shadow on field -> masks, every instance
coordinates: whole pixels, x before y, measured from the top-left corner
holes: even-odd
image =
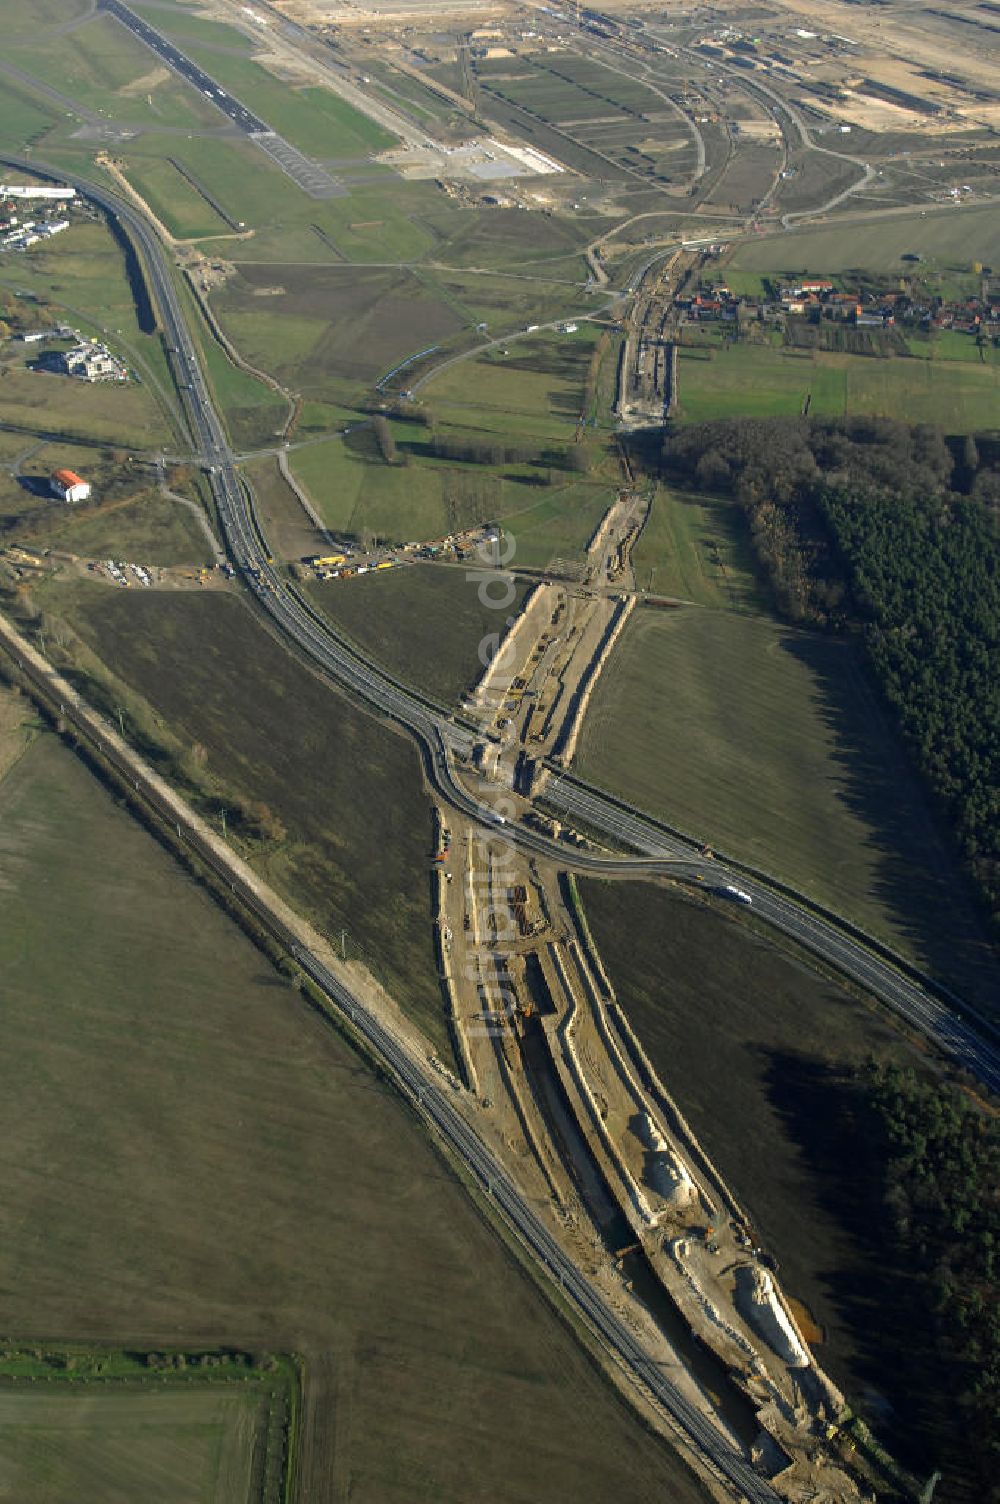
[[[944,1461],[947,1434],[936,1418],[942,1397],[948,1390],[933,1332],[933,1315],[921,1298],[921,1288],[910,1272],[887,1205],[884,1171],[886,1152],[881,1127],[870,1106],[864,1079],[802,1052],[761,1051],[768,1063],[763,1078],[771,1104],[804,1159],[818,1206],[843,1229],[856,1255],[839,1268],[833,1264],[822,1273],[830,1298],[853,1335],[853,1354],[849,1364],[851,1394],[881,1439],[904,1464],[923,1474]]]
[[[868,846],[877,854],[876,895],[913,943],[926,968],[960,993],[986,1000],[995,981],[989,953],[972,908],[973,901],[955,859],[947,833],[940,830],[891,723],[891,712],[881,705],[852,646],[802,634],[787,633],[780,640],[780,647],[809,669],[816,691],[816,708],[833,739],[832,758],[843,772],[838,797],[869,830]]]
[[[52,493],[48,475],[30,475],[20,474],[16,477],[18,486],[29,494],[37,497],[52,500]]]

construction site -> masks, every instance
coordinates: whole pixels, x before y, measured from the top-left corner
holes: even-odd
[[[624,427],[659,426],[672,415],[677,403],[677,352],[676,335],[677,313],[672,302],[683,290],[705,257],[682,249],[676,251],[643,281],[626,320],[624,341],[621,346],[615,412]]]
[[[466,782],[486,813],[484,826],[438,807],[431,863],[436,943],[441,982],[461,1083],[439,1062],[438,1069],[474,1100],[476,1121],[494,1136],[529,1196],[548,1213],[559,1236],[630,1323],[652,1343],[680,1385],[724,1433],[736,1436],[784,1498],[846,1500],[864,1497],[852,1475],[853,1441],[841,1430],[849,1415],[843,1396],[817,1364],[750,1219],[700,1145],[628,1023],[593,942],[571,877],[551,863],[518,850],[502,830],[529,790],[537,794],[560,763],[568,766],[591,691],[636,601],[629,553],[645,519],[646,498],[628,487],[620,493],[591,542],[580,579],[538,584],[465,708],[478,717],[483,731]],[[532,817],[576,849],[593,849],[589,837],[537,814]]]

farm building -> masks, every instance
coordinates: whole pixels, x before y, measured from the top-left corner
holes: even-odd
[[[74,472],[67,469],[60,469],[51,476],[50,485],[53,494],[69,504],[87,500],[91,493],[91,486]]]

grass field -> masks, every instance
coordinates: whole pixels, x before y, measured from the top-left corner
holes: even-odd
[[[290,658],[241,604],[229,597],[98,591],[81,585],[65,591],[63,609],[110,669],[147,700],[184,744],[204,747],[207,769],[235,793],[268,806],[287,831],[259,860],[268,877],[328,935],[345,928],[352,952],[365,960],[444,1053],[450,1049],[433,956],[428,894],[429,810],[421,789],[418,758],[408,743],[348,704]]]
[[[478,680],[484,668],[478,649],[483,638],[506,630],[506,615],[517,613],[528,587],[520,585],[503,613],[479,601],[479,580],[466,569],[424,563],[358,580],[322,583],[309,587],[310,597],[337,625],[394,674],[444,703],[452,703]],[[469,561],[473,572],[477,561]]]
[[[445,492],[447,467],[431,463],[390,467],[372,454],[372,445],[363,434],[351,446],[339,440],[302,448],[291,453],[291,470],[328,526],[337,532],[360,538],[366,533],[398,543],[442,537],[449,529]],[[490,474],[484,483],[499,488],[500,482]]]
[[[573,336],[547,332],[496,348],[446,368],[421,388],[421,397],[453,427],[474,428],[483,433],[530,435],[570,443],[583,405],[583,393],[589,364],[600,332],[586,323]]]
[[[51,30],[43,37],[22,35],[9,47],[8,60],[24,71],[55,88],[80,105],[112,119],[189,128],[218,123],[218,115],[201,97],[199,91],[168,69],[128,31],[109,16],[99,15],[68,33]]]
[[[579,220],[558,216],[543,216],[530,210],[506,209],[501,216],[489,210],[456,214],[443,206],[430,207],[428,222],[439,227],[447,237],[447,263],[455,267],[484,267],[517,272],[527,267],[540,276],[558,275],[553,266],[571,256],[578,269],[576,277],[586,278],[586,266],[579,254],[588,241],[611,227],[614,221],[594,215]]]
[[[232,26],[200,18],[194,14],[191,6],[184,0],[174,4],[169,0],[157,0],[149,5],[138,0],[130,7],[138,14],[142,16],[163,35],[176,39],[182,48],[191,42],[199,42],[241,52],[250,53],[256,45],[255,39]]]
[[[896,1407],[887,1439],[927,1474],[934,1461],[933,1433],[941,1414],[939,1378],[923,1358],[911,1322],[908,1270],[886,1266],[881,1230],[884,1212],[875,1134],[859,1111],[857,1081],[871,1058],[920,1065],[883,1014],[869,1009],[755,937],[743,922],[673,893],[643,884],[582,883],[585,910],[617,995],[668,1089],[752,1219],[764,1246],[778,1258],[784,1293],[804,1303],[826,1336],[816,1349],[818,1359],[847,1390],[849,1402],[873,1418],[882,1435],[881,1400]]]
[[[682,493],[657,486],[651,510],[632,556],[637,586],[652,593],[672,596],[702,605],[737,609],[755,609],[761,604],[752,554],[743,516],[735,504],[716,498]]]
[[[226,235],[230,234],[230,227],[170,160],[165,158],[143,157],[126,164],[125,176],[159,220],[179,239]]]
[[[558,472],[555,484],[542,486],[523,466],[511,467],[509,475],[501,467],[458,465],[422,458],[409,465],[388,465],[373,455],[371,438],[366,432],[345,443],[336,440],[292,451],[291,468],[331,530],[358,538],[367,534],[393,542],[430,540],[479,521],[502,520],[516,550],[511,563],[527,567],[544,567],[554,557],[579,558],[613,496],[613,487],[605,481],[578,481]],[[413,438],[409,424],[394,424],[402,445]]]
[[[972,337],[957,330],[941,330],[928,335],[920,333],[907,336],[906,343],[911,355],[916,358],[930,361],[959,362],[973,362],[981,364],[994,365],[1000,360],[1000,352],[994,347],[987,344],[978,349]]]
[[[9,78],[4,78],[0,84],[0,138],[7,149],[17,152],[34,143],[52,127],[56,115],[46,109],[44,104],[33,98],[28,87],[18,88]]]
[[[12,38],[35,37],[41,28],[64,23],[81,17],[88,9],[87,0],[8,0],[5,9],[4,21],[6,34]]]
[[[850,646],[728,613],[683,609],[668,614],[643,611],[630,624],[597,688],[581,739],[580,770],[690,833],[798,888],[952,981],[973,990],[972,969],[976,959],[967,910],[947,859]]]
[[[0,1062],[0,1198],[13,1207],[0,1251],[5,1331],[165,1346],[205,1343],[301,1353],[304,1373],[301,1497],[371,1504],[466,1504],[478,1496],[518,1504],[600,1504],[618,1495],[640,1503],[704,1504],[704,1497],[672,1454],[633,1419],[502,1248],[400,1102],[270,968],[199,890],[51,736],[39,740],[0,785],[0,859],[5,911],[0,947],[5,987],[4,1048]],[[94,1494],[70,1493],[74,1504],[159,1498],[149,1474],[125,1494],[112,1495],[106,1473]],[[11,1497],[46,1499],[33,1479]],[[136,1457],[156,1442],[132,1430]],[[17,1445],[6,1425],[2,1446]]]
[[[135,443],[160,443],[169,431],[164,411],[172,396],[172,384],[158,334],[140,324],[140,316],[127,274],[123,254],[103,223],[77,223],[43,249],[34,246],[28,254],[0,256],[0,284],[21,298],[36,299],[52,309],[52,316],[81,329],[82,333],[106,339],[110,347],[125,358],[143,384],[111,387],[45,376],[46,383],[59,383],[59,403],[54,402],[52,384],[46,386],[50,417],[46,427],[56,428],[65,405],[68,417],[82,426],[88,439],[110,434],[128,440],[127,425],[133,426]],[[116,425],[112,420],[113,411],[122,415]]]
[[[581,303],[579,285],[575,278],[545,280],[540,277],[527,278],[499,273],[447,272],[422,267],[417,274],[425,286],[438,292],[468,323],[475,324],[485,322],[494,337],[505,330],[512,331],[531,322],[544,324],[578,311]]]
[[[745,142],[712,186],[705,201],[708,206],[721,212],[746,213],[771,188],[782,165],[783,158],[777,143]]]
[[[854,161],[838,161],[835,156],[813,151],[792,151],[788,157],[785,165],[792,170],[792,175],[779,183],[776,200],[782,212],[789,213],[805,210],[812,210],[853,186],[862,176],[862,170]]]
[[[312,200],[264,153],[245,138],[225,139],[144,134],[120,148],[130,175],[141,181],[148,167],[155,175],[168,157],[176,158],[233,218],[254,231],[251,238],[233,241],[224,248],[241,264],[255,261],[338,265],[346,261],[416,260],[447,239],[449,225],[462,222],[472,211],[442,206],[440,193],[429,183],[406,183],[388,170],[383,181],[368,181],[375,171],[373,163],[365,163],[364,181],[355,183],[338,169],[349,189],[348,195],[327,201]],[[441,214],[440,229],[423,223],[421,215],[432,208]]]
[[[1000,208],[996,205],[970,205],[957,209],[893,216],[878,220],[844,222],[751,241],[737,248],[729,263],[740,271],[832,273],[858,268],[872,271],[903,272],[908,264],[900,260],[904,254],[919,252],[933,265],[938,262],[953,264],[968,272],[973,261],[993,263],[1000,259]]]
[[[798,415],[809,397],[809,414],[814,417],[881,416],[939,424],[950,432],[960,433],[997,427],[1000,392],[1000,365],[981,362],[970,343],[968,361],[949,361],[946,372],[935,369],[931,361],[902,358],[878,359],[831,352],[804,352],[742,343],[716,350],[711,359],[682,351],[679,368],[679,394],[682,419],[698,422],[713,417]]]
[[[260,1395],[232,1390],[158,1393],[101,1392],[92,1388],[86,1393],[0,1392],[0,1476],[9,1498],[45,1500],[45,1504],[77,1504],[100,1500],[110,1504],[130,1504],[139,1497],[151,1504],[245,1504],[251,1494],[254,1440],[263,1407]]]
[[[554,319],[579,301],[573,284],[422,270],[239,262],[238,275],[212,296],[213,308],[230,337],[247,358],[313,400],[358,401],[373,382],[421,352],[438,347],[442,361],[458,335],[485,322],[495,333],[524,327],[522,320]],[[527,380],[527,400],[539,400],[534,416],[562,406],[554,382],[580,390],[597,334],[588,327],[574,337],[559,336],[563,348],[556,350],[553,336],[540,336],[527,351],[522,340],[508,357],[486,356],[456,367],[457,381],[449,382],[447,372],[427,384],[432,400],[467,402],[471,393],[483,392],[484,405],[492,409],[498,362],[504,361]]]
[[[270,447],[282,436],[290,414],[289,402],[264,381],[233,363],[206,323],[189,288],[182,288],[182,299],[188,311],[190,326],[199,343],[208,380],[218,405],[222,410],[233,444],[238,448]]]
[[[200,565],[212,562],[212,555],[204,534],[187,508],[151,489],[134,502],[96,518],[78,520],[68,511],[66,529],[47,540],[54,546],[91,558],[122,558],[143,564],[166,565],[186,563]]]
[[[25,367],[18,369],[7,366],[0,395],[4,421],[35,432],[41,437],[51,432],[141,451],[163,443],[168,435],[159,410],[145,389],[134,383],[118,384],[92,383],[47,372],[34,372]]]
[[[303,194],[270,158],[246,139],[221,140],[204,137],[161,137],[144,134],[122,148],[121,154],[127,165],[127,176],[144,192],[144,184],[152,178],[154,186],[168,157],[176,158],[217,199],[232,217],[254,227],[269,219],[285,225],[307,215]],[[187,197],[176,181],[171,179],[171,192],[162,205],[167,225],[177,234],[181,227],[175,219]],[[245,247],[240,241],[229,248],[234,255]]]
[[[267,266],[244,265],[213,299],[213,306],[224,327],[245,357],[314,400],[342,394],[345,382],[360,396],[376,379],[408,357],[448,339],[470,321],[440,297],[433,295],[413,273],[348,267]]]
[[[419,261],[429,253],[444,249],[455,226],[473,215],[473,211],[440,205],[440,193],[429,183],[407,183],[391,174],[382,180],[352,185],[347,196],[320,203],[306,199],[298,188],[287,213],[269,208],[269,198],[249,184],[240,186],[241,196],[249,191],[259,208],[256,212],[238,216],[258,225],[256,236],[240,246],[240,262],[316,263],[341,262],[374,263]],[[441,216],[440,226],[430,224],[428,215],[436,210]],[[314,226],[318,226],[325,238],[318,237]]]
[[[351,107],[330,90],[317,87],[295,88],[277,78],[254,60],[204,48],[204,44],[184,44],[185,53],[246,105],[271,129],[281,134],[305,153],[323,159],[358,156],[384,150],[396,144],[396,138],[369,118]]]
[[[255,506],[274,557],[290,561],[296,561],[328,551],[326,541],[310,521],[299,499],[281,475],[274,456],[264,456],[244,467],[244,471],[254,490]]]
[[[610,482],[570,482],[566,485],[542,492],[539,500],[529,500],[504,512],[502,520],[511,567],[544,568],[554,559],[582,560],[587,544],[614,498],[615,488]]]

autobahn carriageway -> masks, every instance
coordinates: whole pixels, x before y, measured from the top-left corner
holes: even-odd
[[[25,158],[2,155],[0,161],[30,173],[68,183],[120,222],[135,242],[159,316],[170,362],[199,459],[207,471],[220,522],[231,556],[257,601],[280,634],[324,676],[404,727],[420,742],[429,781],[452,806],[501,837],[577,871],[606,876],[675,876],[723,881],[730,873],[724,863],[699,860],[697,846],[562,772],[550,797],[570,814],[639,852],[638,858],[575,850],[518,822],[497,830],[485,805],[466,789],[454,771],[454,753],[470,751],[475,736],[440,708],[391,678],[346,644],[287,583],[274,566],[255,515],[252,492],[236,466],[229,441],[206,384],[193,340],[159,241],[145,217],[102,185]],[[640,1384],[649,1390],[725,1478],[754,1504],[772,1504],[779,1496],[674,1385],[563,1251],[520,1194],[516,1185],[429,1073],[416,1063],[372,1013],[319,959],[295,942],[291,947],[301,967],[360,1032],[453,1150],[487,1189],[522,1238]],[[732,873],[753,899],[755,913],[879,997],[994,1090],[1000,1090],[1000,1054],[928,991],[841,927],[739,870]]]
[[[459,812],[480,823],[490,824],[488,808],[467,789],[455,771],[454,754],[469,754],[476,736],[441,707],[397,681],[351,646],[291,587],[272,562],[255,510],[252,491],[236,465],[228,439],[205,380],[192,337],[157,235],[142,214],[104,186],[24,158],[3,155],[0,161],[70,184],[127,227],[140,253],[198,456],[207,471],[220,522],[232,558],[274,628],[321,674],[409,731],[421,746],[427,775],[438,794]],[[521,847],[576,871],[604,876],[668,876],[715,883],[737,882],[752,897],[755,915],[873,994],[993,1091],[1000,1092],[1000,1050],[955,1011],[961,1005],[881,946],[817,908],[718,858],[705,863],[698,845],[561,770],[545,799],[562,812],[639,854],[638,858],[574,850],[520,822],[508,822],[502,835]],[[983,1030],[995,1033],[988,1021],[980,1020]]]

